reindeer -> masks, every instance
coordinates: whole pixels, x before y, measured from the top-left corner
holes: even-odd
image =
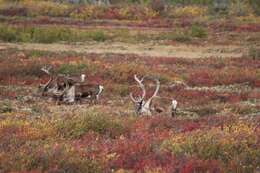
[[[40,84],[40,90],[42,91],[42,95],[50,95],[54,98],[59,102],[71,103],[75,103],[75,101],[81,101],[82,98],[85,98],[91,100],[91,102],[95,102],[99,100],[99,97],[102,92],[104,88],[102,85],[86,84],[85,81],[85,74],[82,74],[80,77],[76,76],[70,76],[60,75],[54,76],[50,71],[51,67],[49,66],[50,67],[45,67],[41,68],[41,70],[51,77],[50,78],[46,84]]]
[[[134,78],[137,83],[142,90],[142,96],[138,96],[137,98],[134,98],[132,93],[130,93],[130,97],[133,102],[135,106],[135,111],[137,115],[152,115],[153,112],[162,113],[167,111],[167,109],[163,108],[166,106],[161,105],[161,103],[159,104],[154,101],[155,99],[160,98],[160,99],[162,98],[158,96],[158,94],[160,87],[160,82],[157,78],[153,78],[145,76],[143,78],[139,79],[136,74],[135,76],[134,74]],[[144,85],[143,82],[146,78],[154,80],[156,83],[156,88],[152,96],[146,100],[145,99],[146,94],[146,90]],[[175,116],[176,112],[177,105],[177,101],[173,99],[171,99],[170,108],[171,116]]]

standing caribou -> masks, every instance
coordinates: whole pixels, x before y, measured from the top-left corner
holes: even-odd
[[[142,91],[142,95],[135,98],[134,97],[132,93],[130,93],[130,97],[134,104],[136,114],[141,115],[152,115],[153,112],[160,113],[166,113],[167,111],[170,112],[171,116],[175,116],[177,107],[177,101],[173,99],[170,99],[170,103],[166,104],[161,104],[161,100],[163,99],[169,101],[169,99],[167,98],[159,97],[158,94],[160,87],[160,82],[157,78],[153,78],[145,76],[140,79],[136,76],[138,75],[134,75],[134,78],[137,83],[141,89]],[[153,80],[156,82],[156,87],[154,92],[152,96],[146,100],[145,99],[146,94],[146,90],[144,85],[143,82],[145,78]],[[167,109],[168,106],[168,111]]]
[[[47,74],[50,78],[45,84],[40,84],[40,87],[39,87],[41,91],[43,96],[45,95],[49,95],[56,99],[59,102],[70,103],[74,103],[77,101],[81,101],[81,99],[87,99],[91,101],[91,102],[95,101],[95,102],[99,100],[100,95],[104,89],[105,88],[101,85],[91,84],[85,82],[85,74],[82,74],[80,77],[76,76],[54,75],[50,72],[51,68],[49,65],[49,67],[45,67],[41,68],[42,71]]]

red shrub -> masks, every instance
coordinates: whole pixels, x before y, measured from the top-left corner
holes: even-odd
[[[183,128],[182,132],[189,132],[200,128],[200,124],[198,124],[200,123],[190,122],[186,124]]]
[[[220,169],[220,165],[217,161],[213,160],[206,160],[192,159],[185,163],[183,167],[181,168],[180,173],[189,173],[204,172],[215,173],[219,173],[224,172]]]
[[[255,81],[257,81],[257,73],[256,69],[250,68],[245,68],[241,69],[236,67],[237,68],[233,68],[213,69],[203,68],[196,70],[190,74],[189,73],[188,80],[187,78],[189,84],[193,86],[205,86],[222,85],[226,85],[238,83],[243,83],[247,82],[251,84],[252,85],[254,85]]]
[[[260,30],[260,25],[258,24],[246,24],[238,26],[235,28],[236,33],[237,32],[259,32]]]

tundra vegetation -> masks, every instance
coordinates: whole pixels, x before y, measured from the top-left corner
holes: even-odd
[[[187,173],[203,172],[218,173],[235,172],[250,173],[259,172],[260,168],[260,59],[260,23],[259,10],[260,5],[258,0],[138,0],[121,1],[117,0],[104,1],[74,0],[0,0],[0,172],[64,172],[101,173],[106,172],[129,173],[170,173],[174,172]],[[95,48],[91,53],[86,51],[75,51],[75,47],[94,46],[123,51],[106,53]],[[140,48],[131,52],[126,52],[120,45],[139,45],[145,53],[137,54]],[[164,47],[177,47],[176,56],[163,56]],[[161,49],[158,53],[153,50],[153,45],[159,45]],[[197,58],[192,58],[191,54],[185,52],[189,48]],[[47,49],[44,45],[52,45],[54,49]],[[157,53],[147,55],[149,51]]]

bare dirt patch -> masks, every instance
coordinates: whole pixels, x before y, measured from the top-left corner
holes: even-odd
[[[240,46],[230,45],[226,46],[214,45],[203,46],[187,45],[161,45],[157,43],[147,43],[135,44],[116,42],[110,43],[112,42],[105,42],[101,43],[93,42],[86,42],[88,43],[68,44],[63,44],[59,43],[51,44],[22,43],[0,43],[0,49],[7,48],[13,48],[21,50],[37,50],[55,52],[61,52],[72,51],[80,53],[88,53],[107,54],[111,53],[118,54],[133,54],[141,56],[171,57],[190,58],[207,58],[214,57],[227,58],[234,57],[232,58],[241,57],[247,52],[247,48]]]

